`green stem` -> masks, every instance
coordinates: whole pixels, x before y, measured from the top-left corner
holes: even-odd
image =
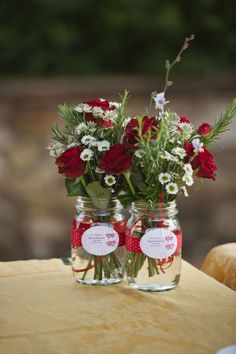
[[[135,195],[136,194],[133,186],[131,181],[129,177],[129,174],[127,173],[123,173],[123,175],[124,175],[127,182],[130,188],[131,192]]]

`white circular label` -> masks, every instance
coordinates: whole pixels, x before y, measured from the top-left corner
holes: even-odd
[[[143,253],[149,257],[151,258],[162,259],[167,258],[170,256],[176,251],[177,247],[177,238],[175,234],[167,229],[163,228],[155,228],[149,230],[145,233],[141,239],[140,243],[140,247]]]
[[[119,242],[119,236],[117,232],[110,226],[107,226],[107,224],[101,225],[101,224],[98,226],[94,226],[85,231],[82,236],[81,240],[83,248],[90,254],[99,256],[103,256],[115,251],[118,246]]]

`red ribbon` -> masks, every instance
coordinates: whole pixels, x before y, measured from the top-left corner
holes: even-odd
[[[91,227],[91,224],[84,223],[80,222],[77,227],[77,223],[75,219],[74,219],[72,223],[71,240],[71,244],[73,249],[74,248],[82,247],[82,237],[84,232]],[[121,247],[125,245],[125,233],[124,231],[122,232],[118,232],[119,238],[119,242],[118,247]],[[114,225],[114,229],[116,232],[116,228]]]
[[[142,253],[142,251],[140,247],[140,242],[141,238],[135,238],[130,236],[126,236],[126,247],[127,251],[137,253]],[[180,230],[173,230],[175,231],[171,231],[176,235],[177,239],[177,246],[176,251],[182,248],[182,234]]]

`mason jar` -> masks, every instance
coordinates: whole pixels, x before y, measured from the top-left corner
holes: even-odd
[[[76,281],[82,284],[97,285],[108,285],[118,283],[122,281],[124,274],[125,252],[125,217],[123,213],[123,209],[121,203],[116,199],[111,199],[108,204],[106,200],[99,200],[99,205],[105,205],[101,208],[97,208],[90,198],[82,197],[78,197],[76,205],[77,213],[73,221],[71,237],[71,262],[73,274]]]
[[[134,202],[130,210],[131,216],[127,222],[126,235],[126,249],[127,253],[126,260],[126,272],[129,285],[133,288],[145,291],[164,291],[172,289],[176,287],[180,280],[181,264],[182,234],[180,223],[177,218],[178,210],[175,202],[156,204],[153,208],[144,202]]]

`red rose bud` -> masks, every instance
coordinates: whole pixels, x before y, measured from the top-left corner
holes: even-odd
[[[69,149],[65,151],[62,155],[57,158],[55,162],[58,166],[58,172],[68,178],[72,178],[72,179],[80,176],[83,175],[85,170],[86,164],[80,157],[80,155],[83,150],[83,149],[77,146]]]
[[[191,163],[193,170],[198,169],[199,169],[196,175],[197,176],[202,178],[206,178],[215,180],[216,176],[215,170],[216,172],[217,167],[216,162],[215,164],[213,156],[205,147],[203,152],[199,152],[197,156],[195,157]]]
[[[178,122],[183,123],[190,123],[190,120],[186,117],[180,117],[180,121]]]
[[[97,98],[90,101],[84,102],[82,103],[90,106],[91,107],[96,107],[100,108],[104,111],[104,115],[107,111],[111,111],[115,109],[114,108],[110,108],[110,105],[108,101],[106,100],[102,100]],[[97,122],[99,126],[105,127],[107,128],[111,126],[112,126],[112,121],[108,120],[108,121],[103,120],[102,118],[98,118],[94,117],[92,113],[86,113],[85,117],[87,121],[90,121]]]
[[[138,129],[137,131],[138,125],[139,127],[138,120],[135,118],[128,123],[126,128],[125,131],[125,135],[123,141],[124,144],[127,149],[130,149],[135,148],[135,145],[138,141]],[[156,131],[158,126],[156,121],[155,118],[148,118],[147,116],[143,116],[142,119],[142,124],[143,126],[142,131],[142,135],[143,135],[149,131],[147,130],[151,130],[152,132]]]
[[[107,173],[112,173],[110,174],[118,175],[128,170],[131,164],[131,160],[132,154],[128,153],[123,144],[117,144],[113,146],[112,146],[110,150],[107,151],[101,159],[99,165],[99,167]]]
[[[202,135],[206,135],[210,133],[211,129],[211,125],[207,123],[204,123],[200,125],[197,131],[198,133],[198,134]]]

